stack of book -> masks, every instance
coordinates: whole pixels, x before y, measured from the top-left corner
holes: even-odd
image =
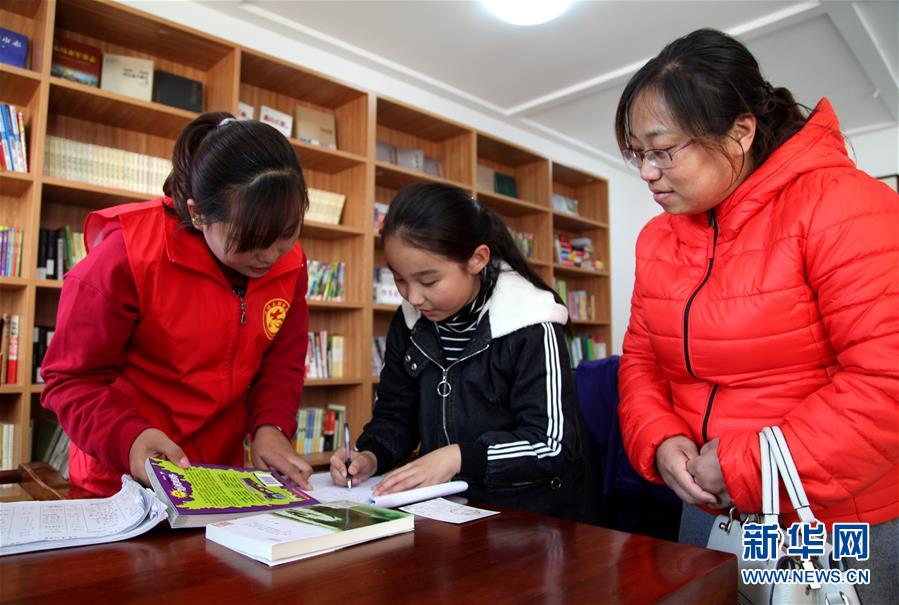
[[[379,304],[391,304],[398,305],[402,303],[402,298],[396,286],[392,271],[388,268],[384,267],[374,267],[373,292],[373,297],[375,302]]]
[[[343,194],[312,188],[308,188],[309,207],[305,215],[305,220],[329,224],[340,224],[341,214],[347,197]]]
[[[525,257],[529,258],[533,255],[534,245],[534,233],[518,231],[511,229],[510,228],[510,232],[516,245]]]
[[[0,328],[0,384],[18,384],[18,361],[20,326],[20,316],[17,314],[3,314],[0,320],[1,325]]]
[[[552,203],[554,211],[572,215],[579,215],[579,204],[578,200],[554,192],[552,195]]]
[[[56,327],[35,325],[34,330],[32,353],[32,382],[35,384],[43,384],[44,382],[41,372],[41,367],[46,351],[52,340]]]
[[[329,335],[327,331],[308,332],[307,352],[305,363],[305,379],[343,378],[344,372],[345,340],[343,336],[335,335]]]
[[[3,170],[28,173],[27,148],[25,125],[22,112],[18,110],[15,106],[0,102],[0,144],[2,144],[2,153],[0,157]]]
[[[17,228],[9,227],[0,225],[0,276],[5,277],[17,277],[21,276],[21,265],[22,249],[23,231]]]
[[[372,338],[372,376],[379,376],[385,364],[386,358],[386,336],[377,336]]]
[[[592,320],[594,317],[594,297],[584,290],[569,290],[566,281],[562,280],[556,280],[556,289],[568,307],[569,311],[569,315],[572,320]]]
[[[9,470],[15,468],[14,459],[14,446],[15,440],[14,436],[15,430],[15,425],[8,422],[0,422],[0,470]]]
[[[589,361],[603,358],[607,356],[606,344],[604,340],[588,335],[578,335],[580,336],[567,337],[570,361],[573,368],[577,367],[582,361]]]
[[[162,185],[172,169],[171,160],[126,151],[121,149],[100,146],[52,136],[46,136],[45,170],[49,175],[59,178],[83,182],[101,186],[123,189],[153,195],[161,195]]]
[[[337,261],[328,262],[307,259],[308,284],[306,300],[327,301],[343,301],[345,296],[344,286],[345,282],[345,264]]]
[[[300,409],[297,414],[297,432],[294,439],[294,443],[297,453],[304,455],[336,450],[343,445],[343,433],[341,429],[346,419],[346,406],[342,404],[328,404],[327,409],[313,407]]]
[[[398,147],[383,141],[376,141],[376,161],[394,164],[401,167],[424,172],[430,175],[443,178],[444,174],[443,164],[441,160],[427,155],[423,149]]]
[[[70,226],[66,226],[56,230],[41,228],[39,232],[39,244],[37,268],[36,275],[37,279],[62,280],[64,275],[87,255],[83,233],[71,230]]]
[[[594,251],[592,238],[586,237],[579,237],[570,239],[564,235],[556,235],[554,239],[554,244],[556,255],[556,262],[562,265],[577,267],[584,269],[597,271],[603,269],[603,262],[594,258]]]

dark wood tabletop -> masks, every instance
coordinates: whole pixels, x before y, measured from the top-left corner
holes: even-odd
[[[250,604],[303,603],[326,604],[384,603],[458,604],[481,603],[736,603],[737,566],[734,556],[679,544],[502,508],[502,514],[459,526],[417,517],[415,531],[272,568],[205,540],[204,530],[171,529],[164,523],[145,535],[124,542],[0,557],[0,602],[40,604],[150,603],[158,605],[221,603]]]

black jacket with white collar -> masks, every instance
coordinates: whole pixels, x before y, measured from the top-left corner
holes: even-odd
[[[407,460],[419,444],[423,455],[449,444],[459,444],[462,455],[460,478],[469,481],[471,498],[551,514],[571,516],[582,466],[577,423],[577,403],[564,334],[568,310],[556,302],[551,293],[537,288],[511,269],[499,273],[493,293],[484,307],[477,330],[456,362],[446,363],[436,326],[405,301],[394,317],[387,336],[386,361],[377,391],[373,415],[356,444],[357,450],[370,450],[378,457],[378,473],[386,472]]]

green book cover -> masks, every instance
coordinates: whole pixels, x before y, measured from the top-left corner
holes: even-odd
[[[516,181],[514,176],[496,172],[495,175],[495,192],[512,197],[517,197],[517,190]]]

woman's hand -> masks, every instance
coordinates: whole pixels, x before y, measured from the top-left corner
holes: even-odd
[[[691,440],[682,435],[665,439],[656,450],[656,465],[665,483],[685,502],[691,504],[704,504],[715,505],[717,501],[715,495],[711,493],[698,484],[688,469],[688,463],[700,455],[697,445]]]
[[[349,474],[353,484],[362,483],[373,475],[377,469],[377,458],[375,454],[370,451],[363,451],[361,452],[351,451],[351,463],[349,469]],[[333,482],[337,485],[346,485],[347,481],[347,470],[345,462],[346,458],[346,447],[341,447],[334,453],[330,459],[330,471]]]
[[[148,428],[141,432],[132,444],[129,453],[129,463],[131,476],[147,487],[149,483],[145,468],[145,461],[151,457],[163,457],[183,468],[187,468],[190,464],[182,449],[164,433],[160,430],[155,428]]]
[[[716,496],[716,502],[710,506],[717,508],[726,508],[731,506],[732,502],[724,482],[717,453],[719,441],[717,437],[702,446],[698,456],[688,461],[687,469],[700,487]]]
[[[312,467],[297,454],[289,439],[275,425],[262,425],[257,430],[252,440],[251,458],[253,467],[263,469],[276,470],[292,480],[304,489],[309,490],[313,489],[307,478],[312,474]]]
[[[452,444],[438,449],[390,472],[373,490],[373,495],[378,496],[397,492],[446,482],[461,471],[461,451],[458,445]]]

